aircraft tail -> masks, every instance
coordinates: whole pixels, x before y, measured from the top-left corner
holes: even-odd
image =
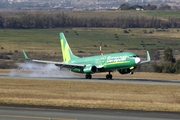
[[[61,31],[60,36],[60,41],[62,50],[63,60],[66,64],[67,63],[71,60],[78,58],[80,57],[75,56],[72,52],[68,44],[68,42],[67,42],[65,37],[63,33]]]

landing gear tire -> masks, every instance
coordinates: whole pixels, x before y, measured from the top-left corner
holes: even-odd
[[[112,79],[112,75],[111,74],[107,74],[106,77],[106,79]]]
[[[91,79],[92,77],[92,75],[90,74],[86,74],[85,77],[87,79]]]

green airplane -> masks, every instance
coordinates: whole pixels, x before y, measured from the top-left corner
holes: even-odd
[[[86,74],[85,77],[87,79],[91,79],[92,77],[92,75],[91,74],[103,72],[108,72],[107,76],[106,74],[106,79],[112,79],[112,75],[111,72],[116,71],[117,71],[122,74],[129,74],[127,73],[133,74],[133,72],[137,67],[138,65],[150,62],[150,56],[148,50],[147,53],[147,60],[145,61],[141,61],[140,57],[134,53],[130,52],[121,52],[109,54],[99,55],[95,56],[85,57],[81,58],[73,54],[63,33],[62,32],[58,35],[60,35],[60,41],[62,50],[63,62],[46,61],[42,60],[32,60],[33,62],[49,64],[54,64],[59,67],[62,68],[66,68],[73,72]],[[27,60],[29,60],[29,59],[24,50],[23,49],[24,58]]]

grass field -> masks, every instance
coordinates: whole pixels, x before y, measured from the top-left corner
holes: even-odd
[[[140,11],[130,10],[126,10],[118,11],[120,10],[113,11],[103,10],[100,10],[96,11],[85,11],[71,12],[67,12],[70,16],[79,17],[90,18],[94,17],[99,18],[99,17],[108,18],[127,17],[138,17],[136,16],[141,17],[147,17],[151,18],[152,17],[156,17],[162,19],[176,18],[180,18],[180,11],[178,10],[148,10]]]
[[[121,109],[141,110],[156,111],[180,111],[180,90],[178,85],[167,85],[141,84],[119,83],[91,82],[87,80],[78,81],[60,80],[62,81],[56,80],[38,80],[31,78],[27,79],[7,78],[0,78],[0,103],[5,104],[37,105],[58,106],[70,107],[95,108]],[[146,78],[152,74],[151,76],[161,77],[163,76],[169,78],[167,74],[163,74],[143,73]],[[137,77],[138,75],[142,77],[142,73],[137,73]],[[115,76],[120,76],[115,73]]]
[[[180,111],[180,91],[179,86],[165,85],[145,85],[118,83],[98,83],[82,81],[76,82],[72,81],[44,80],[27,79],[29,80],[22,79],[0,78],[0,103],[13,104],[45,105],[56,106],[77,107],[100,108],[127,109],[162,111]],[[155,29],[148,29],[144,28],[138,29],[126,29],[130,33],[124,33],[124,29],[112,28],[68,28],[64,29],[61,28],[57,29],[38,29],[24,30],[0,29],[0,54],[11,52],[15,53],[13,59],[19,60],[23,59],[22,53],[20,51],[23,49],[27,52],[30,58],[40,59],[49,60],[47,59],[56,60],[62,57],[59,42],[59,33],[60,31],[64,32],[70,46],[75,54],[80,54],[79,51],[83,51],[85,56],[86,55],[98,54],[99,50],[99,43],[100,39],[103,43],[102,51],[105,53],[121,51],[132,51],[143,56],[145,54],[145,50],[152,49],[156,49],[160,48],[162,50],[168,47],[172,47],[177,50],[175,51],[176,57],[179,53],[179,33],[178,29],[171,29],[159,31]],[[152,74],[136,73],[132,76],[126,75],[119,76],[119,74],[113,74],[116,77],[128,78],[130,77],[135,79],[141,77],[145,78],[166,79],[170,79],[179,80],[179,75],[169,74],[162,74],[158,78],[159,74],[151,73]],[[99,76],[106,76],[103,74],[98,74]],[[148,33],[153,30],[153,34]],[[143,33],[146,29],[147,33]],[[140,50],[136,50],[139,46]],[[19,52],[15,52],[17,49]]]
[[[107,28],[60,28],[58,29],[25,29],[27,30],[21,29],[16,30],[14,29],[0,29],[0,53],[12,52],[17,51],[21,51],[23,48],[27,52],[29,56],[32,56],[37,59],[42,59],[42,55],[46,55],[45,58],[53,59],[57,59],[57,56],[61,56],[61,48],[59,42],[59,32],[64,32],[67,39],[72,50],[75,54],[79,54],[85,56],[91,55],[95,55],[99,54],[99,41],[103,41],[102,48],[102,53],[108,53],[122,51],[132,51],[138,54],[143,57],[144,57],[146,50],[154,49],[163,50],[168,47],[175,49],[174,54],[179,55],[179,49],[180,41],[179,39],[180,35],[178,29],[166,29],[168,30],[143,28],[135,29]],[[23,59],[22,53],[15,53],[20,56],[15,56],[14,59]],[[124,33],[124,30],[128,31],[130,33]],[[175,57],[179,58],[179,56]]]
[[[28,79],[4,78],[0,78],[0,103],[9,104],[43,105],[55,106],[74,107],[101,108],[126,109],[158,111],[180,111],[180,90],[178,85],[155,85],[139,84],[117,83],[107,83],[83,81],[70,81],[62,80],[64,81],[54,80],[37,80],[32,78]],[[14,53],[10,55],[11,59],[18,62],[24,60],[21,51],[23,49],[25,50],[30,58],[61,61],[61,48],[59,42],[59,32],[64,32],[65,35],[73,52],[78,55],[85,56],[99,54],[99,41],[103,41],[102,50],[103,53],[109,53],[121,51],[131,51],[140,55],[140,57],[145,58],[145,51],[152,49],[160,50],[162,59],[163,54],[163,50],[169,47],[174,49],[174,54],[177,60],[179,59],[180,49],[179,47],[180,43],[180,33],[179,29],[166,29],[144,28],[130,28],[126,29],[116,28],[59,28],[55,29],[0,29],[0,54]],[[86,12],[75,12],[67,13],[79,17],[83,16],[88,17],[109,17],[114,18],[118,16],[144,16],[149,17],[156,16],[162,19],[167,19],[170,17],[180,18],[179,11],[104,11],[100,11]],[[180,80],[180,75],[176,74],[168,74],[146,73],[141,72],[133,75],[121,75],[118,73],[113,73],[114,78],[146,78],[176,80]],[[99,76],[105,76],[105,73],[92,75],[96,77]],[[10,70],[0,70],[0,73],[8,73]],[[108,12],[108,16],[104,12]],[[129,33],[125,33],[126,30]],[[153,56],[151,56],[152,60]]]

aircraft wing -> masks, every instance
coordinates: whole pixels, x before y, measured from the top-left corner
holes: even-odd
[[[56,64],[54,65],[61,67],[59,68],[64,68],[62,67],[67,68],[83,68],[86,66],[83,64],[76,64],[68,63],[60,62],[50,61],[36,60],[31,60],[34,62],[38,63],[51,64]]]
[[[148,51],[147,52],[147,60],[145,61],[141,61],[140,64],[142,64],[149,63],[151,59]]]
[[[37,60],[32,60],[33,62],[40,63],[49,64],[53,64],[60,67],[60,68],[64,68],[62,67],[67,68],[83,68],[87,65],[81,64],[77,64],[69,63],[59,62],[51,61]],[[30,60],[26,54],[24,50],[22,50],[24,57],[26,60]]]

